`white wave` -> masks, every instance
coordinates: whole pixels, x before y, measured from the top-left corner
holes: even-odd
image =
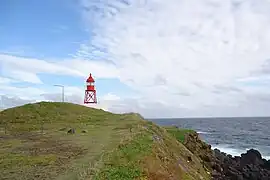
[[[230,148],[229,146],[223,145],[219,145],[221,146],[212,146],[212,149],[216,149],[215,148],[220,150],[220,151],[225,153],[228,154],[232,155],[233,156],[240,156],[244,151],[245,153],[245,150]]]
[[[270,156],[263,156],[264,159],[269,160],[270,160]]]
[[[239,156],[243,153],[246,153],[248,149],[239,149],[233,148],[228,145],[219,145],[217,146],[212,146],[212,149],[216,149],[215,148],[220,150],[220,151],[233,156]],[[270,156],[266,156],[262,155],[262,159],[263,158],[267,160],[270,160]]]
[[[210,134],[212,133],[201,131],[197,131],[198,134]]]

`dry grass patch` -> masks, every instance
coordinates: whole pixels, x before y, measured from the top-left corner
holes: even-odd
[[[16,136],[8,135],[1,139],[0,158],[1,179],[34,179],[38,178],[47,179],[52,179],[63,172],[68,169],[67,164],[77,157],[82,156],[86,153],[86,149],[73,144],[69,144],[68,142],[60,141],[56,140],[51,137],[48,137],[36,134],[26,134],[28,135]]]

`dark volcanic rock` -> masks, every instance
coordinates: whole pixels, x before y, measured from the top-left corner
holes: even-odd
[[[224,153],[217,149],[211,150],[211,146],[208,145],[202,141],[200,139],[197,133],[191,133],[186,135],[185,139],[184,144],[192,153],[201,159],[203,164],[205,168],[212,170],[212,179],[215,180],[270,180],[270,160],[263,159],[259,151],[254,149],[249,150],[245,153],[241,154],[241,156],[237,156],[233,157],[234,156]]]
[[[216,150],[215,148],[214,153],[216,159],[215,162],[215,166],[212,166],[213,171],[212,175],[212,179],[217,180],[270,180],[270,178],[269,161],[262,159],[260,152],[254,149],[250,149],[245,153],[241,154],[241,157],[238,156],[234,157],[230,156],[232,155],[227,155],[221,152],[217,149]]]
[[[243,167],[249,164],[258,165],[262,165],[264,163],[262,159],[262,157],[259,151],[252,149],[251,149],[246,152],[248,153],[241,154],[241,158],[240,163],[241,167]]]
[[[266,169],[270,170],[270,160],[267,160],[269,161],[264,160],[264,166],[262,166]]]

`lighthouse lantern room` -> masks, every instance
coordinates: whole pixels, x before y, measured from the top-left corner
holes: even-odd
[[[93,79],[91,72],[90,75],[86,81],[86,87],[85,94],[84,103],[86,104],[93,103],[97,103],[96,91],[95,86],[95,82],[94,77]]]

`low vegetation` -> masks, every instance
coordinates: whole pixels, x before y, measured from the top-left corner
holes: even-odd
[[[196,132],[194,130],[186,129],[180,129],[177,127],[165,127],[165,129],[179,141],[179,142],[184,143],[185,139],[185,137],[188,133],[192,133]]]
[[[68,103],[60,103],[40,102],[42,103],[29,104],[22,106],[5,110],[0,112],[0,171],[1,169],[0,179],[8,179],[12,180],[25,179],[29,180],[34,179],[48,179],[67,180],[82,179],[109,180],[156,179],[178,179],[189,180],[210,179],[209,175],[202,166],[199,159],[193,154],[181,143],[186,134],[190,130],[181,130],[167,127],[163,128],[143,119],[140,115],[134,113],[126,114],[113,114],[105,111]]]

